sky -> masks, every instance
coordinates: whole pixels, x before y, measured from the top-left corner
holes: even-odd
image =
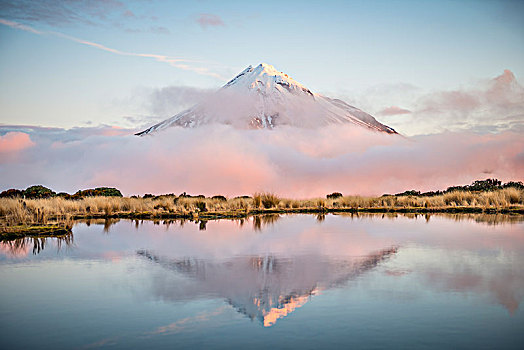
[[[524,154],[521,138],[524,127],[524,89],[520,82],[524,76],[524,1],[220,1],[90,0],[44,1],[0,0],[0,161],[1,189],[43,182],[60,190],[73,191],[81,187],[125,183],[124,192],[169,192],[186,190],[243,194],[266,189],[303,196],[318,195],[330,189],[372,194],[407,189],[414,184],[425,190],[494,175],[507,180],[522,179]],[[407,138],[400,141],[378,140],[372,135],[358,137],[350,127],[335,140],[324,129],[315,134],[285,130],[266,135],[256,144],[249,133],[218,130],[209,131],[206,142],[194,141],[203,131],[192,134],[178,129],[156,140],[135,142],[132,133],[169,117],[203,99],[248,66],[267,62],[317,93],[341,99],[369,113]],[[194,150],[199,155],[190,171],[174,162],[192,162],[179,154],[173,157],[165,150]],[[197,174],[213,172],[220,168],[221,188],[212,188]],[[430,152],[444,141],[450,143],[451,150],[432,153],[433,159],[423,159],[422,149]],[[123,182],[109,163],[136,175]],[[150,184],[140,180],[147,176],[139,167],[157,169]],[[257,161],[249,180],[242,165],[251,162],[256,153]],[[333,181],[330,186],[310,185],[316,175]],[[284,137],[294,141],[282,144],[287,152],[275,150],[268,140],[278,144]],[[223,152],[215,159],[209,157],[205,150],[218,148]],[[57,167],[70,167],[69,178],[58,174]],[[322,144],[315,151],[306,145],[314,138]],[[437,160],[449,168],[442,171],[431,166]],[[344,149],[343,153],[325,145],[331,142]],[[109,148],[118,149],[118,155],[106,152]],[[392,176],[370,176],[378,171]],[[418,160],[418,165],[409,163],[410,156]],[[91,158],[85,165],[79,155]],[[401,158],[402,170],[393,162]],[[365,148],[353,146],[358,139]],[[173,190],[172,177],[179,181]],[[115,161],[127,158],[126,164]]]
[[[508,69],[519,79],[524,76],[524,24],[519,15],[524,12],[524,4],[520,1],[249,1],[81,1],[39,1],[1,0],[0,8],[0,121],[5,124],[24,124],[60,127],[106,124],[133,127],[124,117],[155,117],[155,111],[150,108],[148,98],[154,89],[176,86],[210,89],[218,88],[250,64],[269,63],[316,92],[346,99],[375,113],[387,108],[386,102],[369,105],[365,98],[380,89],[417,90],[419,94],[477,85],[478,80],[494,78]],[[170,115],[180,110],[174,105]],[[161,58],[136,54],[165,56]]]

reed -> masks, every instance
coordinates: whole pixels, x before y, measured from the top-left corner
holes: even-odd
[[[175,215],[196,215],[204,213],[241,213],[245,215],[254,210],[274,210],[289,211],[302,209],[323,211],[349,209],[353,210],[370,209],[376,210],[413,209],[441,210],[448,208],[470,208],[496,210],[507,208],[524,209],[524,190],[513,188],[505,188],[500,190],[480,192],[456,191],[434,196],[422,196],[410,195],[373,197],[351,196],[305,199],[300,200],[283,198],[271,193],[258,193],[246,198],[225,198],[218,196],[207,198],[164,196],[149,198],[106,197],[87,197],[77,200],[66,199],[59,197],[38,199],[0,198],[0,227],[22,225],[40,225],[69,222],[75,218],[90,217],[106,217],[130,214],[146,214],[152,217],[168,214]]]

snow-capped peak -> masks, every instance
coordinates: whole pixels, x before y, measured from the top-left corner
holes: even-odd
[[[271,65],[264,63],[262,63],[253,68],[251,65],[245,69],[233,79],[226,84],[223,88],[231,88],[255,90],[260,93],[270,93],[275,89],[281,92],[286,91],[296,94],[306,94],[313,96],[312,92],[301,84],[297,82],[286,74],[277,70]]]
[[[227,124],[240,128],[272,128],[282,125],[311,128],[332,124],[352,123],[372,130],[395,134],[393,129],[380,123],[372,116],[340,100],[313,93],[307,88],[284,73],[277,70],[271,65],[262,63],[255,67],[250,65],[220,89],[209,99],[137,134],[144,135],[172,126],[194,127],[199,125],[213,123]]]

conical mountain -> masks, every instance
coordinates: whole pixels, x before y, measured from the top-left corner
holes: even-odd
[[[308,128],[315,128],[332,124],[339,124],[352,123],[371,130],[392,134],[396,134],[395,130],[379,122],[371,115],[338,99],[333,99],[313,92],[284,73],[278,71],[271,65],[263,63],[255,67],[250,66],[245,69],[206,100],[180,113],[137,134],[141,136],[154,133],[172,126],[191,127],[214,123],[225,124],[238,128],[267,128],[271,129],[283,125]]]

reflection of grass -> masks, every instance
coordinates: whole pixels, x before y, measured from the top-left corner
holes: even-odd
[[[56,243],[57,249],[60,250],[64,244],[70,247],[73,243],[73,237],[72,232],[64,235],[43,235],[36,237],[28,237],[9,239],[5,239],[0,242],[0,251],[2,251],[13,257],[25,257],[29,252],[30,248],[32,244],[32,252],[34,255],[38,254],[46,248],[48,238],[53,238]]]
[[[13,239],[25,237],[27,236],[36,237],[63,236],[67,235],[71,233],[71,226],[61,223],[57,224],[45,225],[22,225],[6,226],[0,227],[0,240],[9,239]]]
[[[374,218],[389,219],[393,220],[400,217],[411,219],[422,219],[428,222],[430,221],[432,217],[443,217],[458,222],[473,220],[475,222],[489,225],[510,224],[514,224],[524,222],[524,215],[515,215],[515,213],[508,213],[504,214],[500,212],[494,213],[457,213],[435,212],[424,212],[420,213],[414,212],[397,212],[391,211],[389,212],[346,212],[334,213],[332,214],[354,218]]]
[[[223,198],[200,198],[165,196],[150,198],[88,197],[78,200],[70,200],[57,197],[45,199],[33,199],[29,200],[6,198],[0,199],[0,233],[3,237],[8,232],[38,232],[37,226],[44,232],[48,233],[50,228],[61,229],[70,228],[72,220],[83,218],[151,218],[155,219],[180,218],[205,220],[224,218],[240,218],[256,214],[350,212],[398,212],[427,213],[436,212],[463,213],[524,213],[524,191],[513,188],[485,192],[477,192],[457,191],[429,197],[407,195],[403,196],[390,196],[372,197],[348,196],[325,199],[319,198],[301,200],[280,198],[273,194],[267,193],[255,194],[252,198],[246,197],[223,200]]]

